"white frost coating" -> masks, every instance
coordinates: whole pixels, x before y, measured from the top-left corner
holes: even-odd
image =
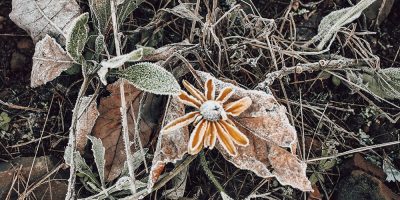
[[[61,44],[65,44],[65,39],[62,35],[66,35],[68,27],[73,19],[80,15],[80,9],[78,5],[75,0],[65,0],[61,1],[57,0],[12,0],[12,11],[9,16],[12,21],[20,27],[28,32],[32,38],[35,43],[41,39],[47,34],[54,36]],[[59,33],[61,29],[63,33]]]
[[[210,100],[203,103],[200,108],[200,113],[203,117],[205,119],[209,121],[217,121],[221,119],[222,118],[226,120],[227,118],[226,112],[224,110],[221,104],[222,103],[220,103],[216,101]]]

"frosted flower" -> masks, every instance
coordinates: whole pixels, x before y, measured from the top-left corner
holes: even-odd
[[[224,87],[216,98],[215,86],[212,79],[208,79],[205,84],[205,92],[203,94],[191,84],[184,80],[183,85],[191,95],[182,90],[178,97],[184,104],[196,108],[196,110],[176,119],[165,126],[161,131],[164,133],[170,132],[188,125],[194,122],[195,126],[191,134],[188,146],[188,153],[193,155],[198,153],[204,148],[208,148],[213,149],[217,139],[226,151],[232,156],[237,156],[237,149],[234,144],[241,146],[246,146],[249,144],[249,140],[235,125],[229,117],[239,116],[245,110],[250,107],[252,101],[248,96],[233,102],[227,102],[233,93],[234,92],[232,87]]]

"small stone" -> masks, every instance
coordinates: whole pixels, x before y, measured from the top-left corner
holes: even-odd
[[[336,195],[336,200],[359,200],[363,199],[376,200],[391,200],[400,199],[400,197],[391,191],[382,181],[377,178],[370,175],[360,170],[354,170],[350,175],[342,179],[338,184]]]
[[[20,71],[20,70],[25,68],[25,64],[26,65],[28,60],[26,56],[18,52],[14,52],[11,59],[10,66],[12,72]]]
[[[34,46],[34,45],[31,39],[25,38],[21,39],[19,42],[18,40],[17,47],[18,49],[23,50],[28,50],[33,48]]]

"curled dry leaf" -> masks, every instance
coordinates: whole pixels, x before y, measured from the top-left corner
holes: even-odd
[[[99,115],[99,113],[97,109],[97,104],[95,99],[93,99],[93,96],[86,96],[82,98],[81,102],[80,107],[78,110],[78,114],[77,129],[76,136],[77,150],[81,152],[83,151],[86,145],[88,139],[87,137],[91,132],[94,125]]]
[[[260,176],[265,178],[270,177],[276,177],[279,182],[284,185],[289,185],[304,191],[312,191],[311,184],[306,176],[306,164],[298,159],[297,157],[281,147],[291,147],[297,140],[297,135],[295,129],[290,123],[286,115],[286,111],[285,107],[277,103],[276,99],[272,95],[261,91],[247,90],[219,80],[207,73],[198,71],[197,74],[203,82],[209,79],[214,79],[216,87],[216,91],[220,91],[227,86],[233,87],[235,91],[231,98],[233,102],[246,96],[251,98],[253,103],[248,109],[239,116],[234,119],[237,126],[249,139],[250,143],[248,146],[242,146],[238,147],[238,155],[233,157],[226,153],[221,145],[217,145],[217,147],[224,157],[238,168],[250,170]]]
[[[174,163],[177,161],[182,159],[187,152],[187,144],[189,140],[189,132],[188,127],[184,127],[179,129],[165,134],[161,133],[158,139],[156,149],[153,160],[148,183],[148,188],[151,189],[163,171],[166,164],[171,162]],[[184,104],[179,101],[177,97],[171,97],[171,99],[166,112],[163,124],[166,124],[181,116],[185,115],[185,109]]]
[[[32,38],[35,43],[41,39],[47,34],[51,35],[57,39],[61,44],[64,44],[65,40],[64,36],[67,31],[71,22],[80,14],[80,10],[79,6],[75,0],[67,0],[63,1],[51,0],[12,0],[12,11],[9,16],[12,21],[20,27],[28,32]]]
[[[73,62],[72,60],[59,44],[52,38],[48,34],[44,38],[37,43],[35,48],[35,52],[33,56],[33,63],[31,75],[31,87],[36,87],[44,84],[54,79],[60,75],[64,71],[68,69],[72,66]]]
[[[128,119],[128,127],[130,139],[133,143],[135,135],[135,121],[136,121],[139,108],[140,100],[143,94],[143,92],[135,87],[124,79],[121,79],[116,82],[107,86],[107,90],[111,93],[110,96],[101,99],[99,109],[100,115],[93,129],[93,135],[101,139],[106,150],[105,153],[105,177],[107,181],[111,181],[119,176],[123,168],[126,157],[123,138],[121,134],[122,132],[121,117],[120,108],[121,104],[120,95],[120,83],[123,82],[124,84],[126,103],[128,109],[127,113]],[[158,103],[160,99],[150,94],[149,93],[144,101],[145,103],[141,117],[142,119],[140,125],[141,132],[139,133],[142,144],[146,145],[148,142],[153,129],[157,125],[157,121],[159,117],[157,113]],[[134,144],[131,148],[132,152],[137,151]]]

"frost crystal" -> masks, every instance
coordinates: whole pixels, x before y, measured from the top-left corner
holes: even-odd
[[[205,119],[211,121],[217,121],[221,119],[221,117],[226,119],[226,114],[222,106],[219,102],[210,100],[205,102],[204,102],[200,108],[200,113],[204,118]]]

